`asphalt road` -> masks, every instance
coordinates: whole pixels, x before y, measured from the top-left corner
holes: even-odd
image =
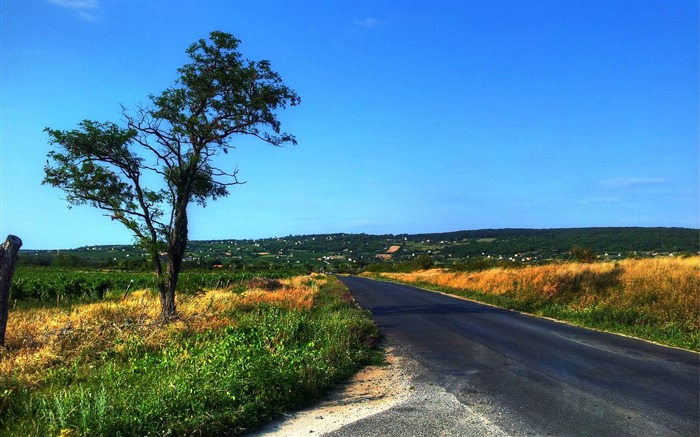
[[[360,306],[371,311],[374,319],[387,341],[397,352],[413,359],[422,370],[417,373],[416,383],[424,387],[433,387],[434,394],[358,422],[329,434],[333,436],[384,435],[480,435],[631,436],[700,436],[700,375],[698,354],[660,346],[631,338],[592,331],[407,286],[352,277],[341,277]]]

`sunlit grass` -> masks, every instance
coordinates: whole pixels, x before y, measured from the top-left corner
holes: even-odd
[[[681,347],[700,350],[700,256],[683,258],[630,259],[614,263],[564,263],[518,268],[496,268],[475,272],[452,272],[436,269],[407,273],[382,273],[382,277],[409,283],[432,285],[463,295],[516,309],[564,319],[589,326],[618,331]]]

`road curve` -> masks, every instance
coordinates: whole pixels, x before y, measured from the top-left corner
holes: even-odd
[[[371,311],[373,318],[388,342],[425,368],[418,382],[442,388],[470,411],[485,418],[505,435],[608,436],[696,436],[700,434],[700,375],[698,354],[665,347],[626,337],[581,328],[448,296],[414,287],[353,277],[340,277],[360,306]],[[364,435],[361,429],[376,429],[377,423],[357,423],[354,429],[341,430],[333,435]]]

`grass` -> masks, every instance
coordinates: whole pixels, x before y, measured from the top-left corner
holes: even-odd
[[[165,325],[158,324],[158,300],[148,291],[133,292],[125,301],[115,300],[50,308],[29,308],[11,311],[5,350],[0,350],[0,436],[149,435],[237,435],[251,431],[284,412],[312,401],[376,356],[374,345],[378,334],[368,315],[356,307],[345,288],[333,277],[314,275],[270,282],[237,294],[227,290],[211,290],[196,295],[180,296],[178,302],[179,320]]]
[[[630,259],[614,263],[561,263],[520,268],[496,268],[475,272],[452,272],[436,269],[407,273],[382,273],[379,277],[439,290],[508,308],[567,321],[588,327],[630,335],[672,346],[700,351],[700,256],[683,258]]]

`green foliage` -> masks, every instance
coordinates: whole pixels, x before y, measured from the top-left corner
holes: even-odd
[[[50,141],[57,149],[49,152],[43,183],[62,189],[70,205],[88,205],[108,212],[112,219],[120,222],[132,232],[139,246],[146,250],[157,276],[164,320],[175,314],[175,289],[188,238],[188,204],[193,201],[201,205],[228,195],[228,187],[238,184],[237,171],[226,171],[216,164],[215,157],[234,148],[228,144],[231,136],[237,134],[254,136],[274,146],[297,142],[293,135],[283,132],[275,111],[300,104],[299,96],[283,83],[280,76],[271,70],[269,61],[252,61],[243,58],[237,50],[240,41],[229,34],[216,31],[210,33],[209,41],[201,39],[186,50],[191,62],[178,69],[179,77],[174,85],[158,95],[149,95],[151,107],[141,107],[133,112],[121,109],[127,126],[121,127],[112,122],[82,121],[77,129],[66,131],[46,128]],[[157,189],[149,188],[145,184],[150,175],[163,181]],[[168,258],[164,268],[160,255],[166,251]]]
[[[147,288],[151,285],[146,275],[93,272],[79,272],[68,270],[20,267],[16,269],[15,275],[10,290],[10,300],[42,302],[51,304],[56,302],[96,300],[102,298],[106,292],[119,290],[123,291],[134,281],[134,286],[138,288]]]
[[[297,272],[326,271],[358,273],[364,270],[375,271],[390,271],[420,255],[429,255],[437,267],[445,267],[455,271],[474,271],[492,267],[514,267],[573,259],[570,253],[572,246],[588,247],[603,259],[624,259],[632,251],[643,257],[651,256],[655,253],[676,255],[699,252],[698,230],[677,228],[581,228],[575,229],[535,230],[528,229],[477,231],[415,235],[332,234],[278,237],[252,240],[239,240],[189,241],[183,265],[184,269],[210,269],[215,259],[223,261],[224,270],[274,272],[289,269]],[[85,266],[114,269],[139,270],[152,267],[141,248],[130,246],[91,246],[62,251],[60,255],[76,255],[86,262]],[[19,265],[51,265],[51,257],[56,258],[56,251],[20,251]],[[380,261],[377,255],[396,245],[402,248],[393,254],[391,261]]]
[[[415,267],[415,269],[420,270],[425,270],[431,268],[434,264],[432,257],[428,255],[420,255],[413,260],[408,263],[411,267]]]
[[[63,189],[70,205],[86,204],[110,212],[113,220],[118,220],[130,229],[144,247],[155,250],[172,236],[175,208],[192,200],[204,205],[209,198],[216,199],[228,194],[227,187],[233,183],[221,181],[222,176],[236,177],[214,166],[210,160],[221,151],[229,152],[228,138],[234,134],[252,135],[276,146],[296,141],[292,134],[282,133],[274,110],[299,104],[300,100],[293,90],[284,85],[279,75],[270,69],[270,62],[245,60],[237,50],[240,41],[224,32],[211,32],[210,42],[201,39],[186,50],[192,61],[179,69],[180,76],[175,87],[170,87],[157,96],[150,95],[152,108],[139,108],[134,115],[122,110],[128,125],[123,128],[111,122],[82,121],[77,129],[68,131],[46,128],[51,143],[59,148],[49,152],[43,183]],[[152,190],[143,185],[144,174],[161,176],[168,190]]]
[[[456,258],[477,257],[484,254],[510,256],[516,253],[529,254],[541,258],[566,258],[571,248],[575,246],[588,248],[598,255],[602,255],[607,252],[611,255],[626,254],[633,252],[697,253],[700,249],[698,229],[678,228],[605,227],[601,228],[535,229],[495,229],[453,232],[440,234],[426,234],[410,236],[415,239],[428,239],[452,242],[440,253]]]
[[[415,258],[408,261],[393,263],[387,262],[370,264],[365,267],[365,271],[372,272],[409,272],[429,269],[435,265],[433,259],[430,255],[424,254],[425,255],[420,255]]]
[[[449,266],[449,270],[455,272],[471,272],[487,270],[498,267],[503,268],[513,268],[524,267],[523,262],[516,262],[508,260],[502,260],[490,258],[469,258],[464,260],[460,260],[455,262]]]
[[[153,274],[140,272],[90,271],[82,271],[63,269],[20,267],[16,269],[10,291],[10,300],[16,300],[47,304],[93,301],[101,299],[108,294],[120,296],[128,290],[147,289],[155,290],[157,285]],[[178,283],[178,291],[184,293],[196,293],[206,289],[219,288],[238,289],[260,274],[252,272],[203,272],[189,271],[181,274]],[[283,272],[276,274],[266,274],[266,278],[279,278],[292,276]]]
[[[81,435],[238,435],[252,430],[284,412],[317,399],[335,384],[351,375],[363,364],[373,360],[376,353],[373,349],[378,333],[368,314],[346,299],[347,290],[336,280],[332,280],[320,290],[316,306],[309,310],[286,310],[276,306],[264,305],[231,313],[232,326],[200,333],[183,333],[157,350],[146,350],[140,342],[134,341],[121,351],[104,351],[96,361],[83,357],[84,362],[67,363],[51,377],[42,391],[34,392],[15,386],[11,388],[8,378],[0,378],[0,413],[0,434],[10,436],[33,436],[58,435],[63,430],[73,430]]]
[[[588,248],[583,248],[578,246],[574,246],[570,251],[571,254],[577,261],[585,263],[591,263],[596,261],[597,257],[595,253],[592,249]]]

